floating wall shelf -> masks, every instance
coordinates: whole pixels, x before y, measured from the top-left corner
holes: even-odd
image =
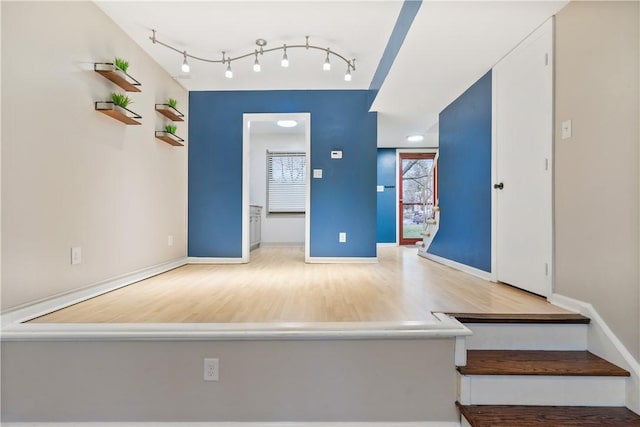
[[[155,131],[155,137],[171,145],[176,146],[183,146],[184,139],[181,138],[177,136],[176,135],[166,131]]]
[[[134,78],[118,68],[112,63],[94,63],[94,70],[123,89],[128,92],[141,92],[141,88],[137,87],[142,85]]]
[[[121,107],[116,105],[111,101],[105,101],[103,102],[99,101],[95,103],[95,110],[100,112],[124,123],[130,125],[140,125],[141,123],[134,119],[140,119],[143,117],[136,113],[126,108]]]
[[[182,122],[185,115],[175,108],[170,106],[169,104],[155,104],[155,108],[158,112],[174,122]]]

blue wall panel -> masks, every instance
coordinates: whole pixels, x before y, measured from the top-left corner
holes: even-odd
[[[491,72],[488,72],[457,99],[440,113],[439,124],[438,192],[441,217],[439,229],[429,249],[429,253],[489,272],[491,268],[491,112],[492,107],[491,92]]]
[[[377,192],[377,243],[396,243],[396,177],[396,149],[392,148],[379,148],[377,162],[378,167],[377,171],[378,175],[377,185],[385,186],[384,192]]]
[[[323,168],[323,179],[311,179],[311,221],[310,256],[315,257],[376,257],[376,170],[377,114],[368,112],[368,90],[350,91],[213,91],[189,92],[189,149],[188,256],[213,257],[241,257],[242,203],[242,135],[243,113],[288,113],[309,112],[311,116],[311,164],[308,170]],[[343,160],[330,160],[330,150],[343,150]],[[338,232],[347,232],[347,243],[338,243]]]

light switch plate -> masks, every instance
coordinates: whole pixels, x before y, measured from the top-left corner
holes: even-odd
[[[76,265],[81,264],[82,260],[82,256],[81,247],[72,247],[71,250],[71,263],[72,265]]]
[[[331,151],[331,159],[342,159],[342,151],[340,150],[334,150],[336,151]]]
[[[562,139],[566,139],[571,138],[572,134],[572,120],[568,120],[561,123],[561,137]]]
[[[377,188],[377,192],[384,192],[384,186],[382,185],[378,185]]]
[[[322,178],[322,169],[313,169],[313,178]]]

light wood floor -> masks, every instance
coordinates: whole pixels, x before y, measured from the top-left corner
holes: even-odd
[[[416,256],[416,248],[393,247],[379,248],[379,264],[305,264],[303,247],[263,247],[251,252],[251,263],[242,265],[187,265],[41,317],[32,322],[69,323],[106,323],[255,322],[419,321],[429,319],[431,312],[500,313],[567,313],[543,299],[502,284],[492,283]]]

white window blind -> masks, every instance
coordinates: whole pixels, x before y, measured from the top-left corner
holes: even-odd
[[[305,153],[293,152],[271,152],[267,151],[267,201],[269,213],[305,213],[306,175],[306,158]]]

